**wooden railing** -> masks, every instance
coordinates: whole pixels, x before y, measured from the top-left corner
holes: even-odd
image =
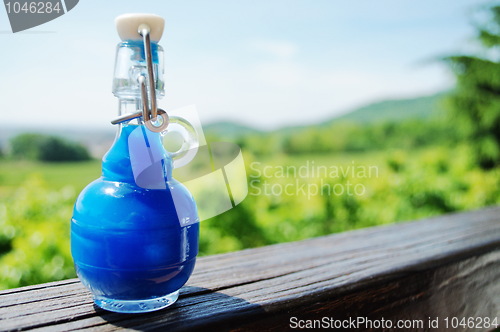
[[[31,330],[64,331],[84,328],[105,331],[126,328],[141,330],[196,330],[202,328],[207,331],[234,330],[277,331],[302,327],[339,327],[342,323],[345,327],[364,330],[384,326],[388,330],[447,330],[494,330],[492,326],[486,326],[486,321],[500,320],[500,206],[482,210],[337,234],[291,243],[281,244],[200,258],[193,275],[181,292],[179,302],[164,310],[147,314],[119,314],[104,311],[93,305],[89,292],[75,279],[7,290],[0,292],[0,330]],[[469,319],[468,327],[461,324],[461,318]],[[405,324],[405,328],[396,328],[396,324]],[[470,317],[476,319],[471,327]]]

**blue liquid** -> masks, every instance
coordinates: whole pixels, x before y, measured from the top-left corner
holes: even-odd
[[[173,179],[171,175],[172,163],[169,156],[162,146],[159,134],[153,133],[141,126],[125,125],[111,149],[103,159],[103,170],[102,177],[89,184],[80,194],[75,205],[71,228],[71,249],[78,276],[84,285],[90,289],[96,299],[105,299],[111,301],[142,301],[160,299],[175,292],[185,284],[193,270],[198,250],[199,225],[197,222],[182,227],[180,221],[198,221],[197,210],[192,196],[183,185]],[[142,309],[134,309],[127,312],[149,311],[159,309],[146,306]],[[140,172],[136,171],[138,159],[141,163]],[[153,159],[144,161],[142,156],[148,156]],[[127,311],[116,307],[114,311]],[[98,305],[103,306],[101,302],[95,300]]]

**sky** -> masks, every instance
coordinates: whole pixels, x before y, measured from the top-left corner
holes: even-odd
[[[291,125],[313,124],[372,102],[432,94],[452,87],[455,81],[446,66],[439,61],[440,57],[467,51],[473,42],[472,12],[485,2],[469,0],[367,0],[349,1],[327,0],[243,0],[179,1],[81,0],[75,8],[59,18],[26,31],[12,34],[5,8],[0,8],[0,126],[42,126],[64,128],[105,128],[111,126],[109,122],[117,113],[117,100],[111,93],[115,47],[120,41],[114,26],[114,17],[124,13],[140,12],[158,14],[165,19],[165,32],[160,43],[165,50],[165,75],[166,95],[158,105],[168,111],[195,104],[203,124],[218,121],[233,121],[262,129],[271,129]]]

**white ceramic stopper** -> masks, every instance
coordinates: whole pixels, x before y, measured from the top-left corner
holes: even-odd
[[[115,20],[115,22],[118,34],[123,41],[128,40],[142,40],[142,36],[138,33],[139,26],[146,25],[150,30],[150,37],[151,41],[158,42],[161,38],[164,28],[164,19],[158,15],[150,14],[145,14],[135,13],[133,14],[125,14],[118,16]]]

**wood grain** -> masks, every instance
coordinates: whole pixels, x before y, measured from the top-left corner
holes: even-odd
[[[83,330],[110,331],[124,328],[136,330],[196,330],[200,329],[244,331],[248,330],[275,331],[290,329],[291,316],[303,320],[312,320],[324,317],[340,320],[361,317],[373,320],[383,318],[395,322],[401,319],[422,320],[426,325],[430,319],[439,318],[440,328],[433,330],[444,330],[444,317],[487,317],[500,319],[500,206],[482,210],[354,231],[301,241],[200,258],[193,275],[181,292],[181,297],[173,307],[154,313],[129,315],[107,312],[94,306],[89,292],[75,279],[8,290],[0,292],[0,330],[29,330],[52,331]],[[430,330],[427,325],[420,330]]]

